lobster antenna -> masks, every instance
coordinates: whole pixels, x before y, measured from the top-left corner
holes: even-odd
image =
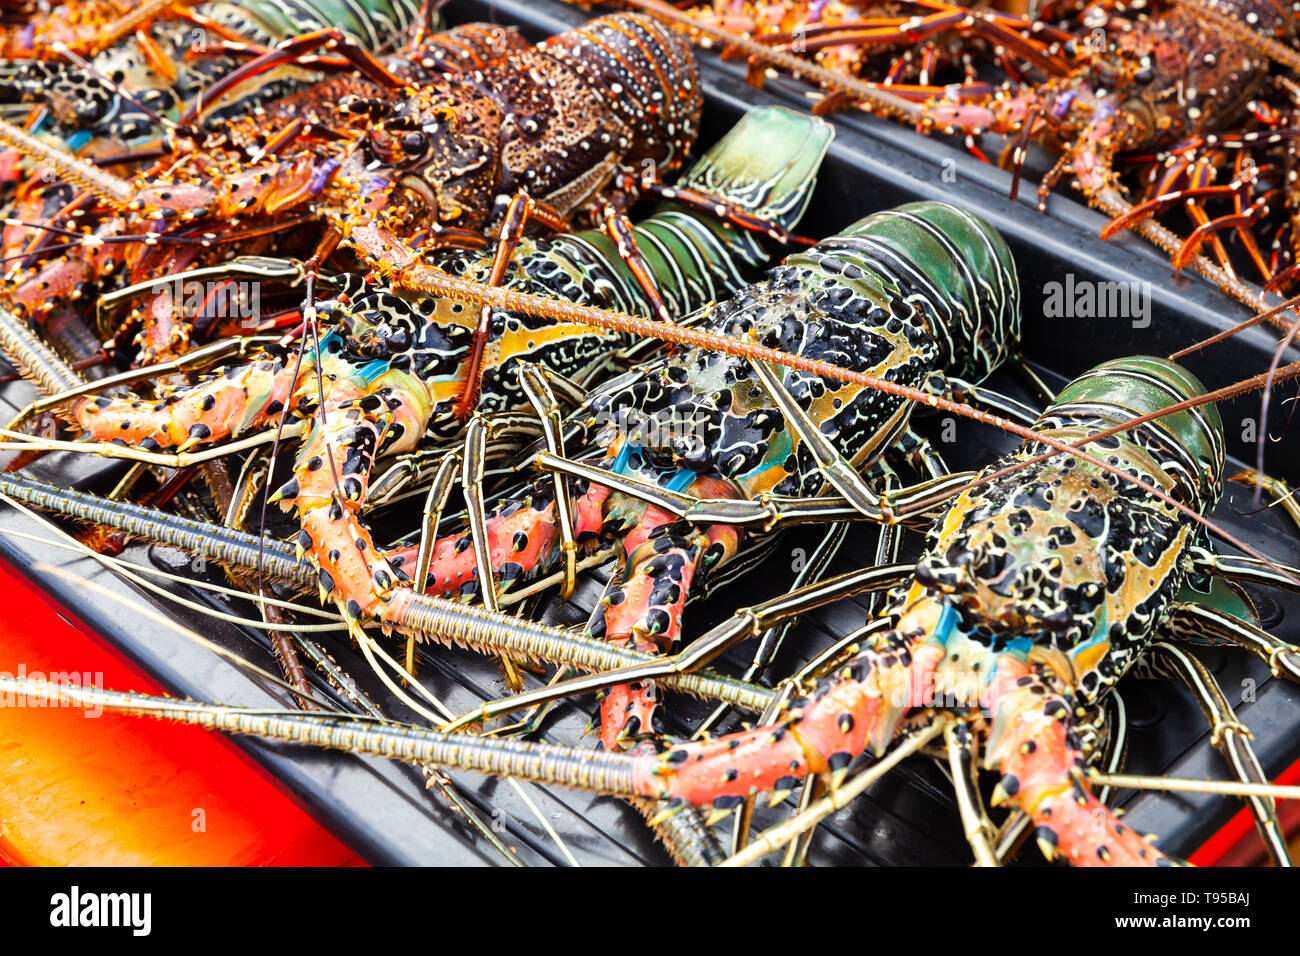
[[[45,231],[52,234],[68,237],[76,241],[64,244],[57,244],[7,257],[4,261],[20,258],[39,257],[45,252],[62,250],[71,247],[92,247],[102,245],[140,243],[148,246],[163,243],[210,246],[215,242],[229,242],[247,238],[255,238],[259,233],[234,235],[219,237],[215,232],[197,235],[172,235],[157,233],[99,236],[68,229],[50,224],[27,221],[9,217],[2,217],[0,224]]]
[[[1272,357],[1261,395],[1259,432],[1257,442],[1255,469],[1258,474],[1264,474],[1264,462],[1267,432],[1268,414],[1272,388],[1277,375],[1282,355],[1294,340],[1300,329],[1300,321],[1297,321],[1282,341],[1278,345]],[[1256,484],[1251,505],[1257,507],[1261,504],[1262,487]]]
[[[131,605],[124,596],[112,591],[97,582],[82,578],[65,568],[44,563],[32,565],[33,570],[53,575],[129,608],[254,675],[297,696],[302,696],[301,692],[285,681],[151,608],[145,605]],[[26,515],[59,538],[67,541],[90,557],[139,584],[152,587],[151,583],[122,569],[114,568],[111,562],[60,529],[49,520],[7,495],[0,493],[0,500]]]
[[[1176,361],[1187,355],[1224,340],[1244,330],[1267,320],[1271,321],[1279,314],[1300,304],[1300,296],[1294,296],[1278,305],[1257,314],[1248,319],[1239,322],[1227,329],[1175,352],[1168,356],[1169,360]]]
[[[104,201],[120,209],[125,209],[134,198],[135,191],[129,182],[50,144],[43,141],[22,129],[0,118],[0,141],[16,149],[28,158],[52,167],[61,173],[63,177],[96,195]]]
[[[1166,792],[1187,792],[1246,797],[1270,797],[1280,799],[1300,799],[1300,785],[1289,785],[1270,783],[1187,778],[1177,778],[1122,774],[1109,774],[1098,771],[1090,771],[1085,774],[1090,782],[1122,789],[1152,790]]]
[[[1251,378],[1162,408],[1099,431],[1068,446],[1073,452],[1085,445],[1127,431],[1139,425],[1173,414],[1243,394],[1270,385],[1268,373],[1262,373]],[[957,494],[986,483],[1012,474],[1027,467],[1044,462],[1061,453],[1056,449],[1010,465],[973,479]],[[1283,381],[1300,377],[1300,360],[1276,370],[1272,380]],[[1207,525],[1208,529],[1240,549],[1241,544],[1214,525]],[[936,504],[953,496],[946,493],[943,498],[919,502],[918,507],[928,504]],[[1272,562],[1261,558],[1275,570],[1281,570]]]
[[[247,592],[236,589],[142,565],[138,565],[119,557],[99,554],[100,560],[129,571],[176,582],[214,593],[239,598],[247,599]],[[273,606],[298,613],[334,621],[333,629],[339,630],[343,629],[341,616],[335,612],[307,604],[294,602],[272,597],[266,600]],[[7,537],[28,541],[59,550],[85,556],[84,550],[50,537],[7,529],[0,532]],[[249,618],[239,618],[238,623],[252,627],[265,629],[271,626],[262,621]],[[158,594],[169,601],[179,598],[174,592],[164,590]],[[212,613],[213,608],[186,604],[207,614]]]

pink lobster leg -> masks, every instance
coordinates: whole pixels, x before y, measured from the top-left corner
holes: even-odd
[[[414,445],[425,428],[428,412],[427,398],[402,387],[402,378],[383,375],[364,385],[327,359],[331,384],[322,419],[317,419],[296,460],[293,477],[272,498],[298,514],[301,525],[297,546],[312,556],[319,569],[322,594],[336,599],[353,626],[364,617],[381,617],[392,589],[401,575],[382,555],[358,517],[375,457],[382,450],[401,451]],[[265,361],[229,368],[205,382],[158,402],[100,398],[79,400],[72,408],[76,421],[96,439],[138,445],[148,450],[174,448],[182,450],[234,436],[256,425],[272,422],[290,402],[300,410],[316,401],[317,380],[314,370],[295,372],[278,362]]]
[[[1092,794],[1083,778],[1084,762],[1069,726],[1071,704],[1029,664],[1009,655],[999,657],[993,685],[996,715],[985,764],[999,767],[1003,775],[994,794],[994,804],[1011,799],[1035,822],[1037,842],[1047,859],[1061,859],[1075,866],[1134,866],[1169,865],[1172,861],[1153,847],[1144,836],[1121,823],[1115,814]]]
[[[883,753],[909,709],[933,705],[928,692],[947,654],[944,646],[926,639],[933,627],[921,626],[921,614],[904,615],[906,633],[890,631],[848,665],[818,682],[810,696],[792,702],[777,723],[710,740],[680,745],[663,754],[640,757],[636,772],[636,786],[643,795],[677,804],[729,810],[757,792],[775,791],[773,801],[780,801],[808,774],[827,774],[834,786],[861,752]],[[1126,826],[1089,791],[1084,780],[1082,756],[1070,730],[1071,704],[1039,669],[1009,654],[998,657],[993,679],[983,692],[982,709],[993,714],[986,764],[1002,771],[994,802],[1014,802],[1036,823],[1038,843],[1046,856],[1079,865],[1153,865],[1171,862],[1141,835]]]
[[[921,689],[946,654],[941,645],[926,642],[922,631],[909,638],[893,630],[849,665],[818,683],[810,696],[792,702],[778,722],[710,740],[683,744],[663,754],[641,757],[635,783],[643,795],[680,803],[726,810],[756,792],[775,791],[774,802],[788,794],[808,774],[830,774],[833,780],[843,776],[854,757],[867,750],[882,754],[907,710],[922,703]]]
[[[717,565],[734,555],[740,536],[735,527],[716,525],[701,530],[654,507],[649,507],[625,540],[626,561],[623,577],[606,595],[604,619],[597,628],[597,636],[644,652],[667,653],[681,634],[681,617],[693,580],[700,569]],[[608,750],[618,749],[627,738],[652,731],[660,696],[653,681],[641,681],[612,687],[601,700],[600,742]]]
[[[287,510],[297,513],[301,526],[297,547],[311,554],[319,570],[322,597],[332,597],[344,611],[351,627],[363,620],[382,618],[401,575],[377,547],[359,518],[374,461],[381,452],[406,450],[415,445],[425,428],[429,412],[427,402],[402,386],[401,377],[384,375],[367,385],[341,377],[333,382],[325,404],[323,420],[317,419],[295,462],[294,475],[274,496]]]
[[[490,559],[502,591],[529,573],[549,570],[557,560],[559,538],[554,500],[550,495],[550,483],[535,486],[534,495],[502,502],[488,519],[486,526]],[[478,581],[470,531],[466,530],[440,539],[433,545],[425,593],[441,596],[458,595],[468,598],[477,593]],[[574,502],[575,537],[580,538],[600,535],[604,521],[604,504],[610,489],[592,483]],[[395,550],[388,556],[396,564],[414,568],[416,548]]]
[[[118,442],[154,451],[169,448],[187,449],[198,444],[237,436],[246,430],[274,419],[282,411],[297,384],[292,370],[273,360],[234,366],[193,387],[154,402],[129,398],[83,398],[74,403],[71,410],[76,421],[94,439],[104,442]]]

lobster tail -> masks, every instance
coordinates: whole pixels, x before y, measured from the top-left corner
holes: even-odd
[[[868,278],[882,301],[903,312],[915,307],[939,349],[938,360],[949,374],[974,381],[983,380],[1008,357],[1020,334],[1020,295],[1015,265],[1003,239],[983,220],[954,206],[936,202],[915,202],[868,216],[819,249],[861,264],[876,278]]]
[[[777,106],[752,109],[679,180],[678,186],[732,202],[754,216],[788,229],[794,228],[803,216],[817,181],[816,175],[835,135],[834,127],[817,117]]]
[[[1035,428],[1110,427],[1163,409],[1205,393],[1204,385],[1186,369],[1166,359],[1148,356],[1136,356],[1103,363],[1068,384],[1041,417]],[[1222,495],[1225,448],[1221,419],[1213,403],[1166,415],[1126,430],[1125,438],[1155,453],[1164,470],[1175,480],[1179,497],[1190,506],[1208,515]]]
[[[635,14],[612,14],[544,41],[537,49],[563,63],[583,77],[633,133],[635,148],[624,155],[626,164],[639,168],[642,160],[651,158],[662,171],[679,168],[698,133],[703,104],[696,63],[685,41],[655,19]]]

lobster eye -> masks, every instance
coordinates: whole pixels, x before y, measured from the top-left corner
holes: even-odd
[[[1154,79],[1154,72],[1150,67],[1142,69],[1135,73],[1133,78],[1134,82],[1140,85],[1149,85]]]
[[[415,156],[423,153],[425,149],[426,141],[424,134],[417,132],[408,132],[402,138],[401,142],[403,150],[409,155]]]

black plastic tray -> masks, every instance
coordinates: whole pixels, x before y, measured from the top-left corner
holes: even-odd
[[[1197,278],[1174,278],[1166,261],[1135,238],[1105,244],[1096,238],[1102,219],[1066,199],[1053,199],[1047,216],[1006,199],[1007,176],[941,143],[864,115],[836,118],[838,133],[801,232],[828,235],[869,212],[914,199],[941,199],[981,213],[1009,240],[1021,274],[1028,356],[1052,384],[1059,384],[1098,361],[1139,352],[1166,354],[1241,319],[1245,312]],[[239,744],[266,766],[344,841],[374,863],[498,863],[501,858],[423,788],[421,775],[400,765],[239,740]],[[3,534],[10,529],[34,530],[28,518],[0,510],[0,554],[31,575],[88,627],[104,635],[176,693],[248,706],[283,706],[287,701],[218,657],[65,581],[30,570],[40,560],[61,565],[135,600],[155,604],[210,638],[257,661],[270,662],[263,637],[140,594],[89,561]],[[913,759],[820,829],[810,856],[813,864],[961,864],[970,861],[946,779],[933,764]],[[1208,745],[1203,719],[1189,695],[1174,683],[1127,681],[1122,688],[1133,727],[1128,769],[1182,776],[1222,776],[1221,761]],[[617,800],[530,787],[530,793],[581,864],[667,863],[638,814]],[[1266,770],[1275,774],[1300,758],[1300,689],[1270,678],[1265,669],[1240,654],[1211,649],[1204,656],[1249,727]],[[1240,806],[1233,800],[1144,793],[1120,795],[1133,827],[1160,834],[1164,849],[1189,855]],[[1151,294],[1150,324],[1136,329],[1127,318],[1043,320],[1043,286],[1072,272],[1078,280],[1142,282]],[[458,775],[463,791],[529,863],[562,862],[562,856],[518,796],[502,782]],[[438,648],[424,654],[420,674],[429,687],[457,712],[502,691],[495,664],[475,655]],[[720,136],[751,104],[787,102],[801,94],[778,81],[762,92],[746,85],[739,70],[705,53],[705,145]],[[787,538],[761,569],[688,612],[687,634],[697,633],[760,594],[781,594],[791,583],[794,548],[811,548],[815,536],[809,531]],[[590,15],[562,3],[452,1],[444,10],[452,23],[480,20],[519,24],[534,39],[581,22]],[[1244,517],[1250,494],[1235,487],[1215,518],[1279,561],[1300,563],[1300,542],[1275,511]],[[1213,387],[1266,369],[1274,338],[1258,327],[1186,363]],[[791,634],[773,672],[783,673],[865,619],[860,604],[847,602],[806,617]],[[939,446],[953,466],[979,465],[1014,444],[1005,435],[959,420],[955,442]],[[52,455],[41,467],[99,490],[117,466]],[[547,739],[575,742],[594,707],[590,697],[563,704],[547,727]],[[1263,598],[1276,634],[1300,641],[1300,600],[1273,592]],[[1254,454],[1242,440],[1242,421],[1259,415],[1255,398],[1222,406],[1233,456]],[[671,696],[668,731],[682,732],[706,712],[698,702]],[[1285,477],[1300,477],[1295,441],[1270,445],[1269,469]],[[842,571],[869,561],[875,543],[868,534],[865,545],[846,547],[836,565]],[[361,656],[336,639],[329,642],[336,659],[355,676],[367,674]],[[360,681],[369,693],[398,716],[406,712],[376,681]],[[134,547],[132,556],[168,565],[178,559],[170,552]],[[19,407],[27,401],[26,385],[0,391],[0,403]],[[1010,376],[994,384],[1028,399]],[[580,606],[598,589],[594,580],[577,595]],[[740,649],[723,666],[738,666],[749,649]],[[783,810],[760,813],[759,825],[775,820]],[[921,427],[937,436],[937,421]]]

